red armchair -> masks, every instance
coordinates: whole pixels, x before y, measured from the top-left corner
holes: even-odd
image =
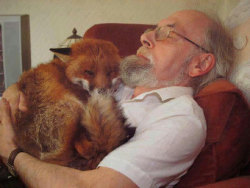
[[[203,109],[207,122],[207,136],[205,146],[191,168],[176,186],[177,187],[195,187],[199,186],[210,187],[245,187],[247,184],[250,188],[250,174],[249,165],[250,159],[249,155],[250,143],[250,111],[240,91],[232,84],[225,80],[218,80],[203,88],[195,97],[196,100]],[[97,24],[88,29],[84,35],[84,38],[97,38],[112,41],[119,49],[121,57],[134,54],[140,45],[140,36],[143,31],[152,25],[132,24],[114,24]],[[230,179],[242,175],[242,171],[244,168],[245,177]]]

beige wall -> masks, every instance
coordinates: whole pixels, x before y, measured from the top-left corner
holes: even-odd
[[[52,54],[49,50],[49,48],[55,47],[70,35],[73,28],[76,27],[80,36],[91,26],[98,23],[110,22],[129,23],[142,23],[153,24],[175,11],[188,8],[196,9],[208,12],[217,13],[224,20],[232,8],[237,4],[238,0],[0,0],[0,14],[28,14],[30,17],[31,43],[32,66],[35,66],[40,63],[48,61],[52,58]]]

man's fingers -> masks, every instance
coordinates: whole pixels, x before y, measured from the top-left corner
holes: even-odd
[[[11,109],[11,110],[13,113],[16,112],[17,108],[18,109],[20,97],[20,93],[16,84],[14,84],[10,86],[4,91],[3,95],[3,99],[4,98],[9,101]]]
[[[10,112],[10,107],[8,101],[4,98],[3,97],[0,101],[0,108],[1,114],[9,114]]]
[[[10,106],[8,102],[5,98],[2,98],[0,101],[0,121],[4,124],[11,124],[10,108]]]
[[[9,103],[6,98],[2,98],[0,101],[0,122],[1,120],[0,129],[0,156],[3,162],[6,164],[6,163],[11,151],[17,147],[15,143],[15,133],[12,126],[12,123],[10,111],[11,111]]]
[[[19,107],[19,110],[24,112],[28,110],[27,105],[24,94],[21,92],[20,93],[19,104],[18,109]]]
[[[13,84],[6,89],[3,94],[3,98],[5,98],[9,103],[11,114],[12,123],[14,123],[16,122],[15,117],[17,110],[23,111],[23,112],[27,111],[27,107],[24,94],[20,91],[17,85],[18,84]],[[1,110],[0,112],[1,114]]]

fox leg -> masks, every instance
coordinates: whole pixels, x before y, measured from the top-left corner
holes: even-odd
[[[91,166],[96,166],[104,156],[117,147],[123,143],[127,136],[127,128],[125,124],[125,119],[122,114],[121,110],[112,96],[108,94],[105,94],[93,93],[84,107],[82,115],[81,120],[82,131],[80,131],[78,136],[74,143],[75,148],[80,155],[85,159],[89,160],[89,165],[91,162]],[[96,161],[90,161],[95,160]]]

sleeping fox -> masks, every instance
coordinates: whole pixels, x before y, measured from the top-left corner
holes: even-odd
[[[17,137],[17,145],[26,152],[42,160],[53,163],[83,170],[87,170],[95,168],[105,155],[129,139],[134,132],[134,129],[128,127],[124,118],[121,110],[108,90],[112,89],[112,83],[118,77],[120,59],[117,48],[110,42],[102,40],[92,39],[85,39],[80,42],[74,44],[71,48],[71,54],[68,58],[66,63],[58,59],[55,59],[49,63],[40,65],[22,74],[17,84],[19,89],[23,92],[26,97],[28,112],[17,111],[16,116],[16,122],[14,127]]]

